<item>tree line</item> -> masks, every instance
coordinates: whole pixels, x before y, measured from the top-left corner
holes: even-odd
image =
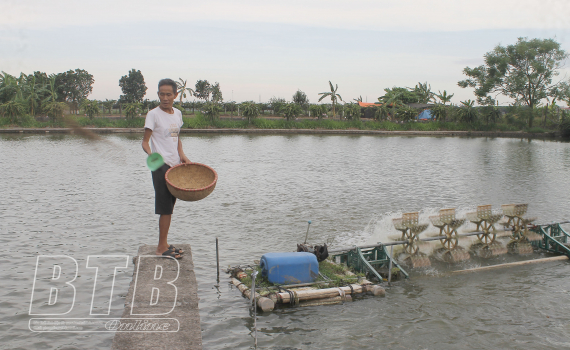
[[[199,111],[211,120],[217,119],[222,111],[239,114],[249,121],[268,111],[292,121],[302,114],[320,119],[326,117],[355,120],[365,117],[380,121],[408,122],[415,119],[421,109],[429,108],[434,121],[448,121],[496,123],[504,116],[515,115],[518,122],[523,121],[528,128],[532,128],[534,120],[539,116],[544,126],[547,121],[559,122],[563,114],[557,106],[557,101],[564,101],[570,106],[570,85],[568,81],[554,81],[569,55],[552,39],[535,39],[519,38],[515,44],[504,46],[499,45],[484,55],[485,64],[474,68],[466,67],[463,71],[467,78],[458,82],[460,88],[473,88],[475,99],[463,101],[456,105],[450,102],[453,95],[446,91],[435,93],[427,82],[419,83],[413,87],[398,87],[386,88],[375,104],[361,108],[362,97],[347,101],[342,100],[338,86],[329,81],[328,91],[320,92],[318,102],[327,101],[331,103],[311,103],[303,91],[297,90],[290,100],[274,96],[266,103],[225,101],[218,81],[212,84],[207,80],[197,80],[193,87],[185,79],[179,78],[177,82],[179,100],[175,106],[183,111]],[[128,118],[132,118],[158,106],[158,100],[144,99],[147,89],[141,70],[132,69],[118,80],[122,93],[117,100],[88,100],[94,81],[93,76],[83,69],[76,69],[50,75],[38,71],[28,75],[13,76],[4,72],[0,75],[0,114],[15,123],[23,116],[33,117],[46,115],[55,120],[67,109],[73,114],[78,114],[81,109],[90,119],[102,112],[117,109]],[[497,96],[508,97],[513,101],[508,108],[498,106]],[[194,96],[198,101],[187,101]]]

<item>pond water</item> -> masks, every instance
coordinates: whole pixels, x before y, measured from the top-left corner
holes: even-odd
[[[215,237],[219,237],[221,266],[248,264],[268,251],[292,251],[304,238],[308,220],[312,220],[309,241],[322,242],[333,238],[336,246],[385,242],[398,232],[391,226],[391,219],[405,212],[422,210],[422,218],[442,208],[456,208],[462,214],[482,204],[529,203],[529,213],[543,222],[570,219],[570,143],[498,138],[339,136],[299,135],[186,135],[181,138],[189,159],[213,166],[220,176],[215,192],[202,202],[177,202],[169,242],[191,244],[200,298],[200,314],[204,349],[246,349],[253,346],[253,318],[239,292],[229,287],[227,274],[222,273],[220,287],[216,289]],[[90,142],[71,135],[1,135],[0,140],[0,281],[0,347],[8,349],[109,349],[113,333],[32,333],[28,328],[30,301],[37,255],[68,255],[78,260],[77,297],[70,317],[88,317],[95,274],[85,267],[87,255],[135,255],[140,244],[157,244],[157,229],[152,182],[140,144],[142,135],[107,135],[102,142]],[[386,298],[363,297],[353,302],[335,306],[279,309],[257,317],[259,348],[272,349],[516,349],[570,349],[570,263],[559,261],[450,277],[443,265],[413,273],[411,279],[388,286]],[[132,269],[132,265],[118,271],[111,305],[111,317],[121,316]],[[467,261],[461,267],[477,267],[478,261]],[[496,258],[496,264],[508,258]]]

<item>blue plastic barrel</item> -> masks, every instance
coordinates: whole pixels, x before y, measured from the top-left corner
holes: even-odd
[[[262,256],[260,262],[260,266],[262,270],[262,275],[268,278],[269,282],[277,284],[290,284],[309,283],[314,281],[317,277],[319,273],[319,267],[317,259],[314,254],[306,252],[289,252],[287,253],[267,253]]]

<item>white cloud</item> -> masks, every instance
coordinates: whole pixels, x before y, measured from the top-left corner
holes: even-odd
[[[264,1],[244,0],[240,1],[222,0],[199,1],[173,0],[165,2],[142,0],[99,0],[95,1],[73,0],[19,0],[0,2],[0,11],[3,15],[2,24],[14,28],[47,28],[74,25],[95,25],[107,23],[123,23],[160,20],[169,20],[179,22],[206,21],[237,21],[247,23],[276,23],[349,29],[425,31],[450,31],[484,29],[527,28],[568,28],[570,25],[566,18],[570,12],[570,2],[566,0],[521,1],[513,0],[401,0],[397,2],[382,0],[360,0],[356,1],[336,0],[323,1],[317,0]]]

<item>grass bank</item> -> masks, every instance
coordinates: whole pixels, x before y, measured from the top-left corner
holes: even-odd
[[[198,112],[195,116],[183,116],[184,123],[183,128],[192,129],[264,129],[271,130],[286,129],[293,130],[297,129],[314,130],[367,130],[390,131],[468,131],[491,132],[524,132],[537,134],[557,131],[541,127],[526,128],[520,125],[515,125],[504,122],[489,124],[480,123],[448,122],[435,121],[431,122],[413,122],[402,123],[387,121],[359,120],[305,119],[301,118],[293,121],[275,118],[257,118],[250,123],[243,119],[220,118],[213,121],[208,120]],[[144,117],[137,117],[132,119],[96,117],[92,119],[82,116],[73,117],[81,127],[108,128],[144,128]],[[0,128],[22,127],[27,128],[66,128],[65,122],[61,121],[37,120],[29,116],[20,118],[16,124],[9,122],[7,118],[0,118]]]

